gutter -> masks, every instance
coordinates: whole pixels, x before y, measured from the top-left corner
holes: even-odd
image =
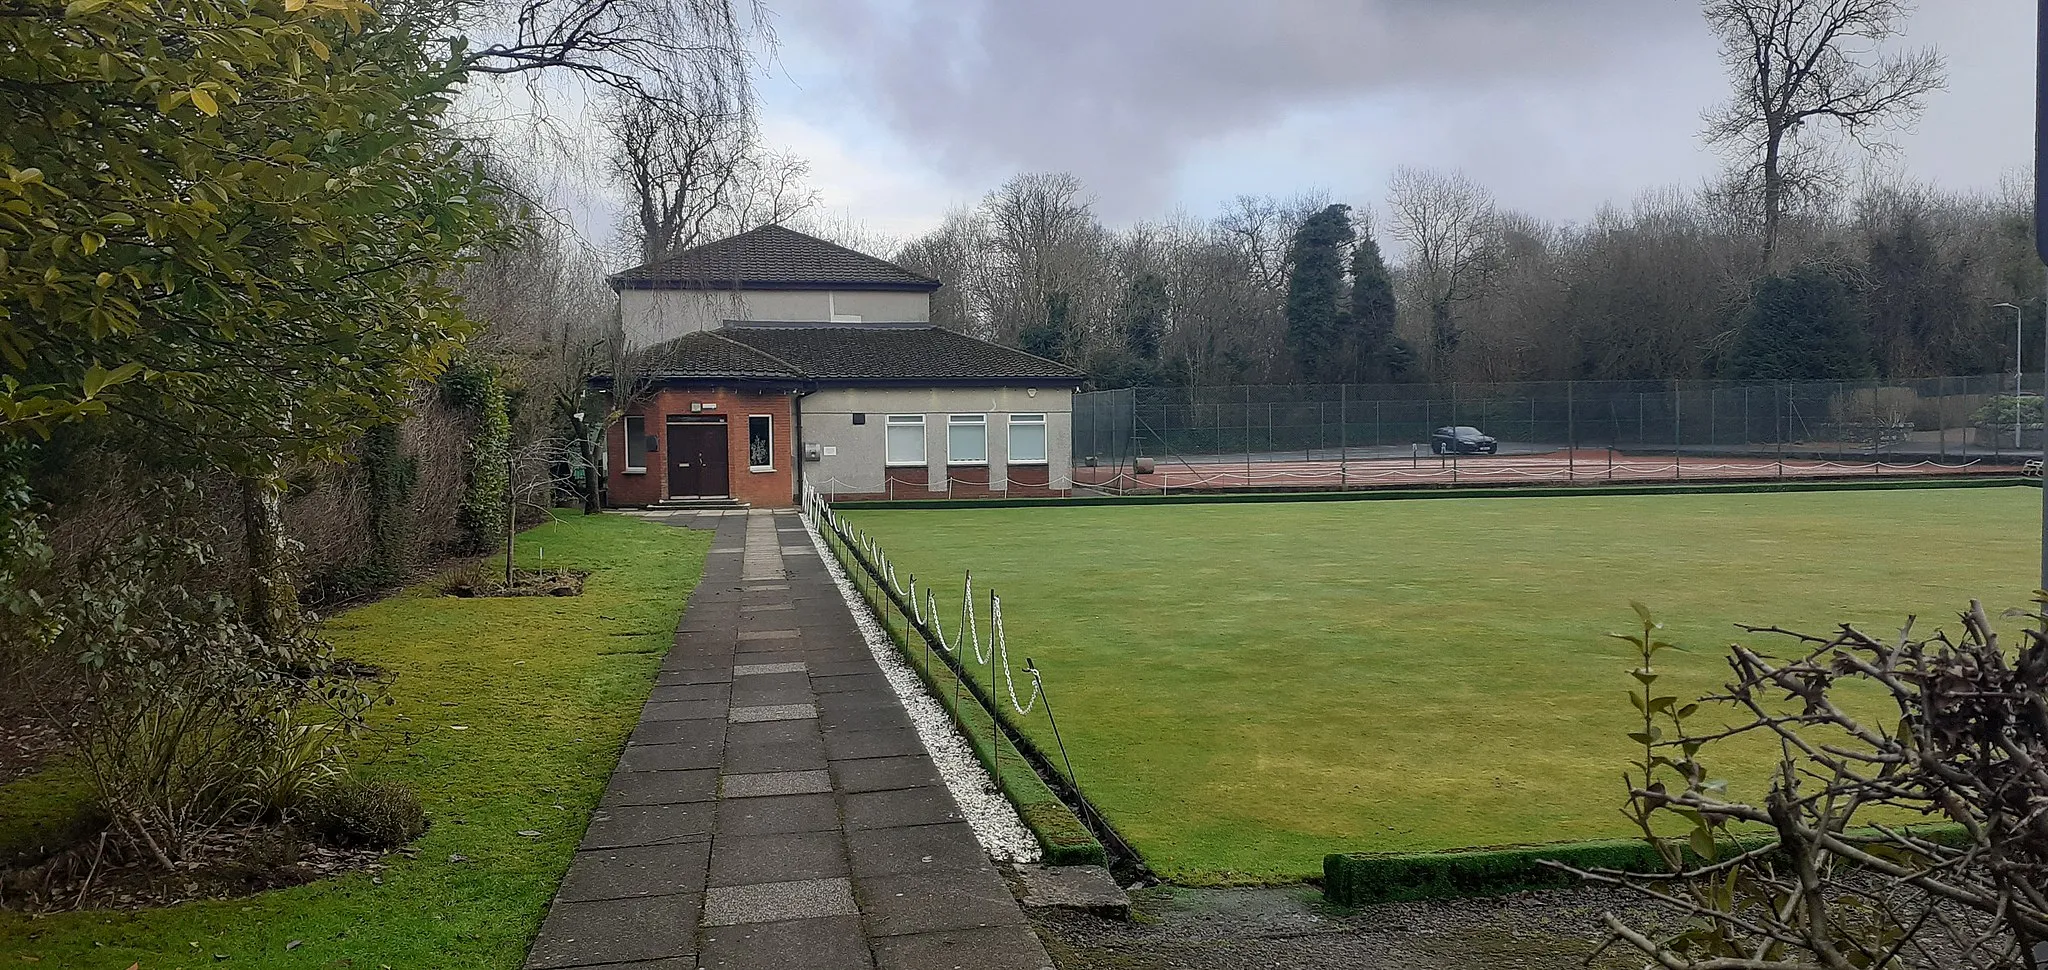
[[[817,386],[813,385],[808,389],[795,389],[791,396],[794,451],[792,459],[795,470],[793,485],[796,492],[791,496],[801,506],[801,497],[804,493],[806,455],[802,417],[802,399],[815,391]]]

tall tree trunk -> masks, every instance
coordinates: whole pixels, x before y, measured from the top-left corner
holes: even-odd
[[[241,480],[249,586],[248,619],[255,630],[266,639],[280,639],[298,632],[303,620],[291,572],[291,552],[282,514],[282,493],[271,476],[244,475]]]
[[[1767,136],[1766,154],[1763,163],[1763,223],[1763,271],[1767,275],[1775,271],[1778,237],[1783,204],[1783,187],[1780,167],[1782,132],[1774,131]]]
[[[583,484],[581,488],[584,514],[596,514],[600,509],[599,482],[595,441],[590,429],[580,417],[571,417],[571,425],[577,439],[578,452],[583,462]]]

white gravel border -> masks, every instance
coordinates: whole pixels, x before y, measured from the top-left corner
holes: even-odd
[[[1041,847],[962,736],[955,730],[952,720],[915,671],[901,657],[821,535],[817,524],[806,514],[802,516],[811,541],[847,605],[872,654],[899,697],[953,797],[970,824],[979,842],[994,860],[1025,864],[1041,859]]]

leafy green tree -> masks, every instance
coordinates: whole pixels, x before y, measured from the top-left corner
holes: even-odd
[[[1169,306],[1164,279],[1157,272],[1140,273],[1132,282],[1126,297],[1124,326],[1125,348],[1132,357],[1141,362],[1157,364],[1165,331]]]
[[[1841,380],[1868,377],[1872,372],[1864,321],[1856,296],[1838,276],[1824,267],[1807,265],[1785,274],[1764,277],[1755,287],[1733,356],[1734,377],[1755,380]]]
[[[1391,275],[1375,237],[1368,231],[1360,234],[1351,256],[1351,291],[1349,312],[1344,319],[1350,371],[1343,379],[1351,381],[1386,381],[1405,376],[1412,356],[1395,332],[1398,308]]]
[[[1301,377],[1314,381],[1327,380],[1342,367],[1338,360],[1341,349],[1341,301],[1344,285],[1344,247],[1355,238],[1347,205],[1333,204],[1305,220],[1293,237],[1289,252],[1289,273],[1285,311],[1287,342]]]
[[[261,630],[291,625],[297,614],[280,506],[283,469],[294,459],[333,459],[368,426],[402,417],[408,384],[440,368],[470,330],[447,284],[448,271],[503,236],[500,207],[442,120],[460,73],[428,51],[428,19],[378,16],[361,0],[172,0],[79,0],[66,7],[44,4],[0,21],[0,45],[23,53],[0,68],[0,112],[12,118],[0,154],[0,348],[9,370],[0,380],[0,431],[48,437],[66,419],[112,417],[83,433],[120,438],[119,450],[148,464],[196,470],[220,469],[242,480],[251,572],[248,611]]]
[[[1046,319],[1042,322],[1025,327],[1018,335],[1018,346],[1029,353],[1055,361],[1068,362],[1072,347],[1069,317],[1071,313],[1071,296],[1062,290],[1046,294]]]

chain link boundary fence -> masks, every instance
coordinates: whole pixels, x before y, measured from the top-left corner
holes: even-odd
[[[1186,483],[1225,480],[1224,466],[1244,466],[1226,485],[1301,484],[1316,473],[1262,474],[1261,467],[1329,462],[1360,466],[1359,485],[1387,484],[1375,469],[1409,464],[1419,469],[1436,460],[1431,441],[1437,428],[1472,427],[1499,441],[1494,471],[1546,469],[1535,477],[1598,478],[1604,462],[1618,462],[1630,477],[1648,477],[1652,465],[1668,476],[1741,477],[1746,472],[1874,474],[2013,470],[2042,451],[2040,404],[2015,409],[2011,374],[1882,381],[1830,382],[1552,382],[1426,385],[1290,385],[1139,388],[1081,393],[1074,398],[1073,439],[1076,476],[1081,483],[1143,488],[1148,474]],[[2042,382],[2037,374],[2024,379],[2023,394],[2040,394]],[[1571,472],[1552,475],[1543,461],[1568,461]],[[1485,474],[1483,460],[1460,459],[1460,467]]]

